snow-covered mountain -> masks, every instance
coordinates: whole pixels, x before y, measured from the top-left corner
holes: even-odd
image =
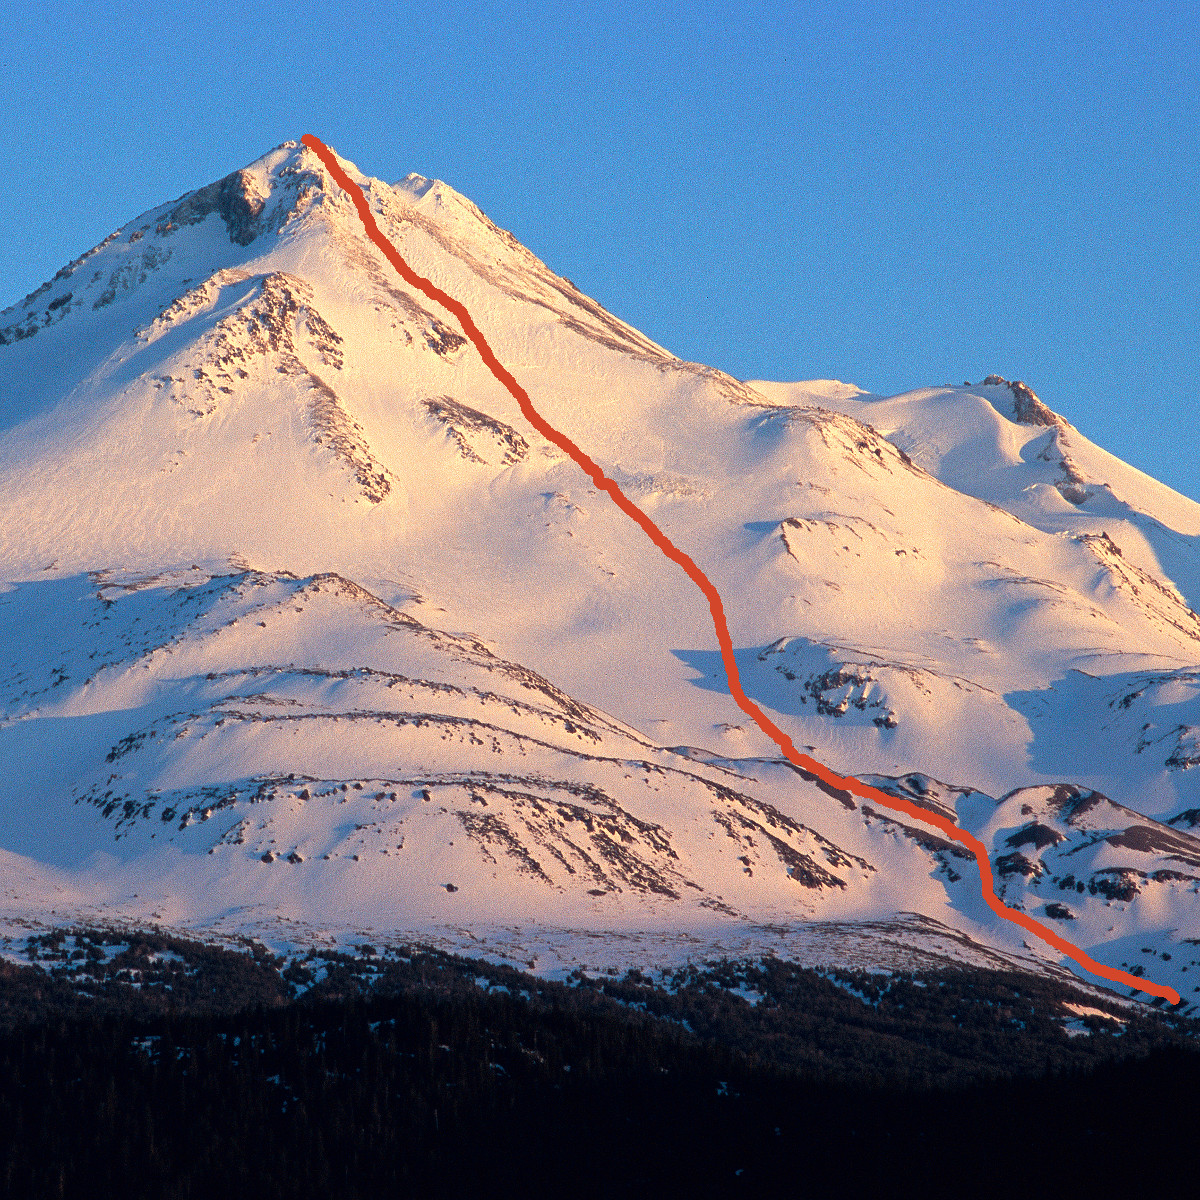
[[[1059,962],[1058,953],[996,920],[983,904],[974,860],[943,837],[800,775],[731,701],[704,597],[578,469],[529,425],[447,313],[405,284],[366,236],[351,202],[310,149],[289,142],[235,174],[134,219],[0,318],[0,901],[7,924],[124,919],[296,940],[369,931],[565,964],[750,948],[887,963],[910,955]],[[379,226],[417,272],[462,302],[543,415],[581,447],[709,574],[723,598],[747,693],[814,758],[952,818],[989,845],[1001,895],[1105,961],[1192,994],[1200,933],[1200,568],[1200,507],[1095,447],[1023,385],[998,378],[878,399],[841,382],[747,383],[675,357],[581,294],[444,183],[412,176],[391,187],[342,165],[364,187]]]

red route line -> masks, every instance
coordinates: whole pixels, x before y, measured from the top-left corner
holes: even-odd
[[[566,453],[617,506],[642,529],[660,551],[683,570],[707,598],[731,694],[737,705],[773,740],[791,763],[826,784],[933,826],[974,853],[979,866],[983,899],[996,915],[1015,924],[1062,952],[1090,973],[1177,1004],[1182,1000],[1176,991],[1098,962],[1053,930],[1020,911],[1008,907],[995,895],[992,867],[984,844],[946,817],[879,790],[854,777],[839,775],[813,758],[798,751],[792,741],[745,693],[742,687],[722,600],[709,578],[686,552],[680,550],[642,510],[638,508],[581,448],[545,420],[534,407],[528,394],[498,359],[463,304],[414,271],[378,227],[363,188],[354,183],[328,147],[312,134],[305,134],[301,141],[315,153],[354,203],[369,237],[408,284],[413,286],[454,315],[492,373],[517,402],[527,421],[544,437]]]

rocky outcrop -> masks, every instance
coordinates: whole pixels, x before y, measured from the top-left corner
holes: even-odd
[[[986,377],[983,386],[1005,386],[1011,391],[1013,400],[1013,419],[1022,424],[1038,426],[1060,426],[1064,424],[1063,419],[1042,403],[1033,391],[1022,381],[1008,381],[1002,376],[994,374]]]
[[[260,221],[266,203],[255,187],[253,177],[245,170],[239,170],[197,190],[184,197],[158,227],[158,232],[169,232],[171,227],[198,223],[214,212],[225,222],[231,242],[244,246],[249,245],[262,231]]]

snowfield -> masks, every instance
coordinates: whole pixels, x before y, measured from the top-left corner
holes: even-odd
[[[145,923],[294,944],[332,939],[415,940],[559,969],[597,963],[664,966],[692,957],[763,952],[884,969],[923,961],[1016,962],[1055,972],[1068,964],[985,909],[974,859],[938,835],[802,777],[732,703],[703,596],[566,458],[532,429],[444,311],[408,289],[365,236],[351,203],[309,149],[288,142],[243,170],[133,220],[0,317],[0,914],[6,932],[83,921]],[[577,291],[444,183],[412,176],[391,187],[342,164],[365,188],[379,224],[416,271],[462,302],[548,421],[582,447],[712,579],[723,597],[747,694],[814,758],[953,818],[990,847],[999,894],[1103,961],[1176,988],[1189,1004],[1200,983],[1200,507],[1096,447],[1023,384],[1000,379],[879,398],[837,381],[750,384],[675,357]]]

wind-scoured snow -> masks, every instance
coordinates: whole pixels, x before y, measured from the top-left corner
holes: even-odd
[[[568,962],[570,938],[602,933],[627,946],[729,948],[807,946],[805,930],[839,930],[847,954],[872,927],[968,938],[978,953],[1056,963],[1058,954],[998,926],[982,902],[975,862],[936,834],[801,778],[731,701],[703,597],[584,476],[530,427],[444,311],[407,288],[364,235],[352,205],[309,150],[289,142],[243,170],[135,219],[0,318],[0,903],[8,921],[158,920],[182,927],[419,936],[439,945],[512,944]],[[549,422],[581,446],[708,573],[724,599],[746,693],[814,757],[954,818],[990,846],[999,892],[1106,962],[1127,968],[1150,945],[1146,974],[1190,997],[1199,963],[1200,836],[1200,507],[1094,446],[1023,384],[1000,379],[879,399],[840,382],[746,383],[672,355],[577,291],[446,184],[412,175],[392,188],[343,164],[366,189],[379,225],[417,271],[463,303]]]

